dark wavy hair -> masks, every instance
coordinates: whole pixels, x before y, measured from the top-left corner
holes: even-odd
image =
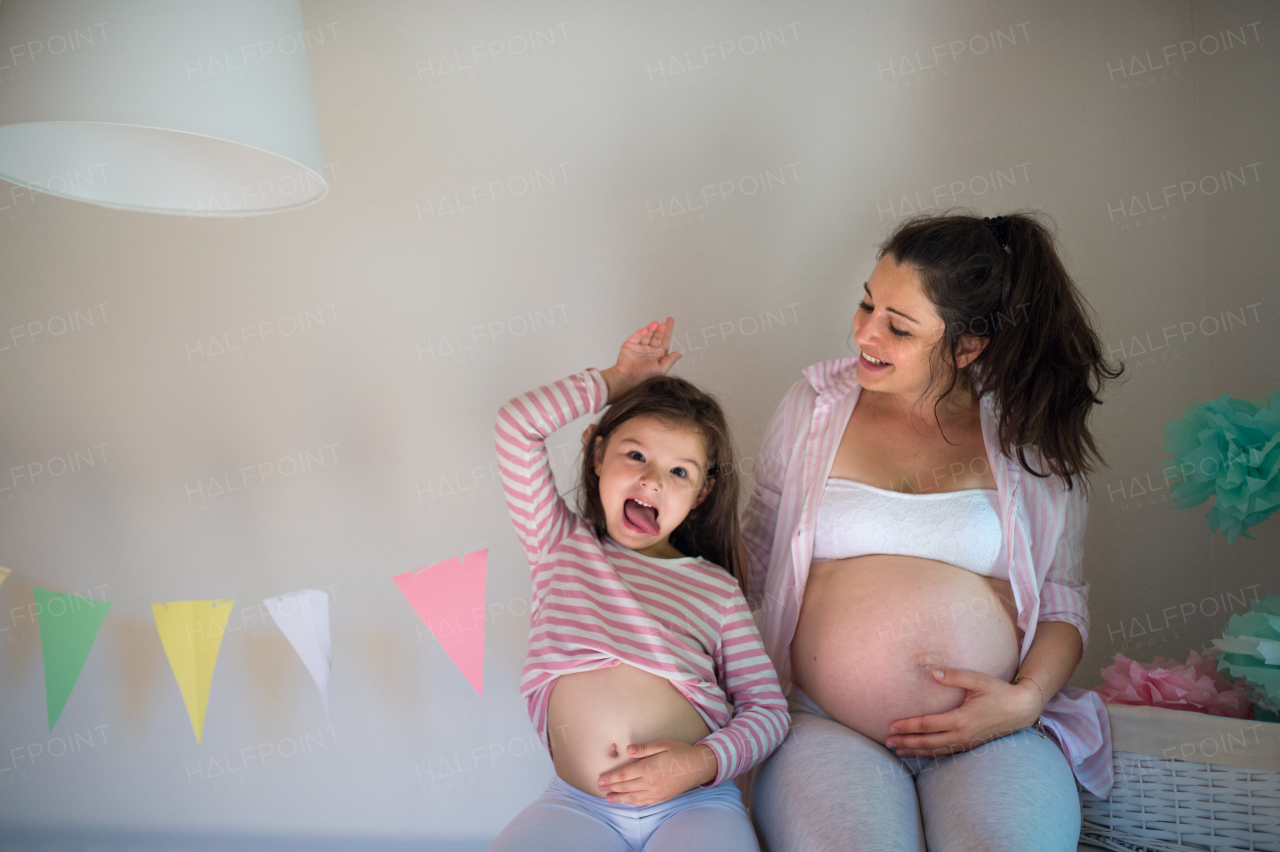
[[[937,401],[946,397],[960,380],[969,384],[978,400],[989,393],[997,404],[999,449],[1036,477],[1061,476],[1069,489],[1103,460],[1086,422],[1106,383],[1121,376],[1123,364],[1112,368],[1104,357],[1102,344],[1090,321],[1087,303],[1072,281],[1055,248],[1053,234],[1034,211],[1021,211],[1001,216],[999,222],[951,212],[913,217],[899,226],[880,246],[876,259],[889,255],[919,274],[925,292],[945,324],[945,332],[931,353],[932,382],[948,382]],[[986,346],[968,366],[957,369],[955,353],[964,335],[988,340]],[[1037,455],[1042,471],[1035,470],[1027,457],[1029,451]]]
[[[656,418],[666,426],[692,428],[702,437],[707,456],[707,477],[714,479],[710,492],[671,533],[669,540],[674,547],[687,556],[699,556],[721,567],[742,583],[737,557],[738,521],[737,512],[739,485],[732,444],[725,416],[717,400],[686,380],[671,376],[654,376],[621,395],[609,405],[596,427],[591,443],[583,453],[579,499],[581,516],[593,525],[598,536],[606,535],[607,525],[599,491],[599,478],[594,469],[594,448],[598,437],[603,448],[619,426],[632,418],[643,416]]]

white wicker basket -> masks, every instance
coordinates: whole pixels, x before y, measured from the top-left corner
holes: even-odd
[[[1107,704],[1111,725],[1115,782],[1108,800],[1101,800],[1081,788],[1082,840],[1118,852],[1173,852],[1233,850],[1280,852],[1280,724],[1215,717],[1189,711]]]

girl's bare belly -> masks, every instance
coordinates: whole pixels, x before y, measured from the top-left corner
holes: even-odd
[[[879,554],[812,563],[791,648],[792,680],[834,719],[883,744],[893,721],[949,711],[963,704],[965,689],[940,685],[930,673],[935,669],[963,669],[979,671],[1009,681],[1016,672],[1023,632],[1016,627],[1016,610],[1009,581],[985,577],[946,563],[915,557]]]
[[[548,734],[555,771],[564,781],[585,792],[603,798],[598,786],[598,776],[636,761],[626,753],[626,745],[660,739],[675,739],[692,745],[708,735],[711,731],[689,701],[669,680],[623,662],[610,667],[560,676],[553,685],[548,707]]]

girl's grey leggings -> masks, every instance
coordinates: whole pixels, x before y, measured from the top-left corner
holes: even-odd
[[[1081,824],[1080,798],[1071,768],[1055,740],[1028,728],[969,750],[937,758],[898,757],[888,748],[832,719],[794,684],[789,703],[793,726],[783,743],[760,768],[753,790],[751,809],[767,852],[997,852],[1076,852]]]

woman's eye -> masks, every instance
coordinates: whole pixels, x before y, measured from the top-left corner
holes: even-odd
[[[889,326],[891,333],[898,336],[903,337],[910,336],[910,333],[907,331],[898,329],[891,324]]]
[[[871,305],[867,304],[865,300],[860,301],[858,306],[859,308],[868,312],[872,312],[873,308]]]

